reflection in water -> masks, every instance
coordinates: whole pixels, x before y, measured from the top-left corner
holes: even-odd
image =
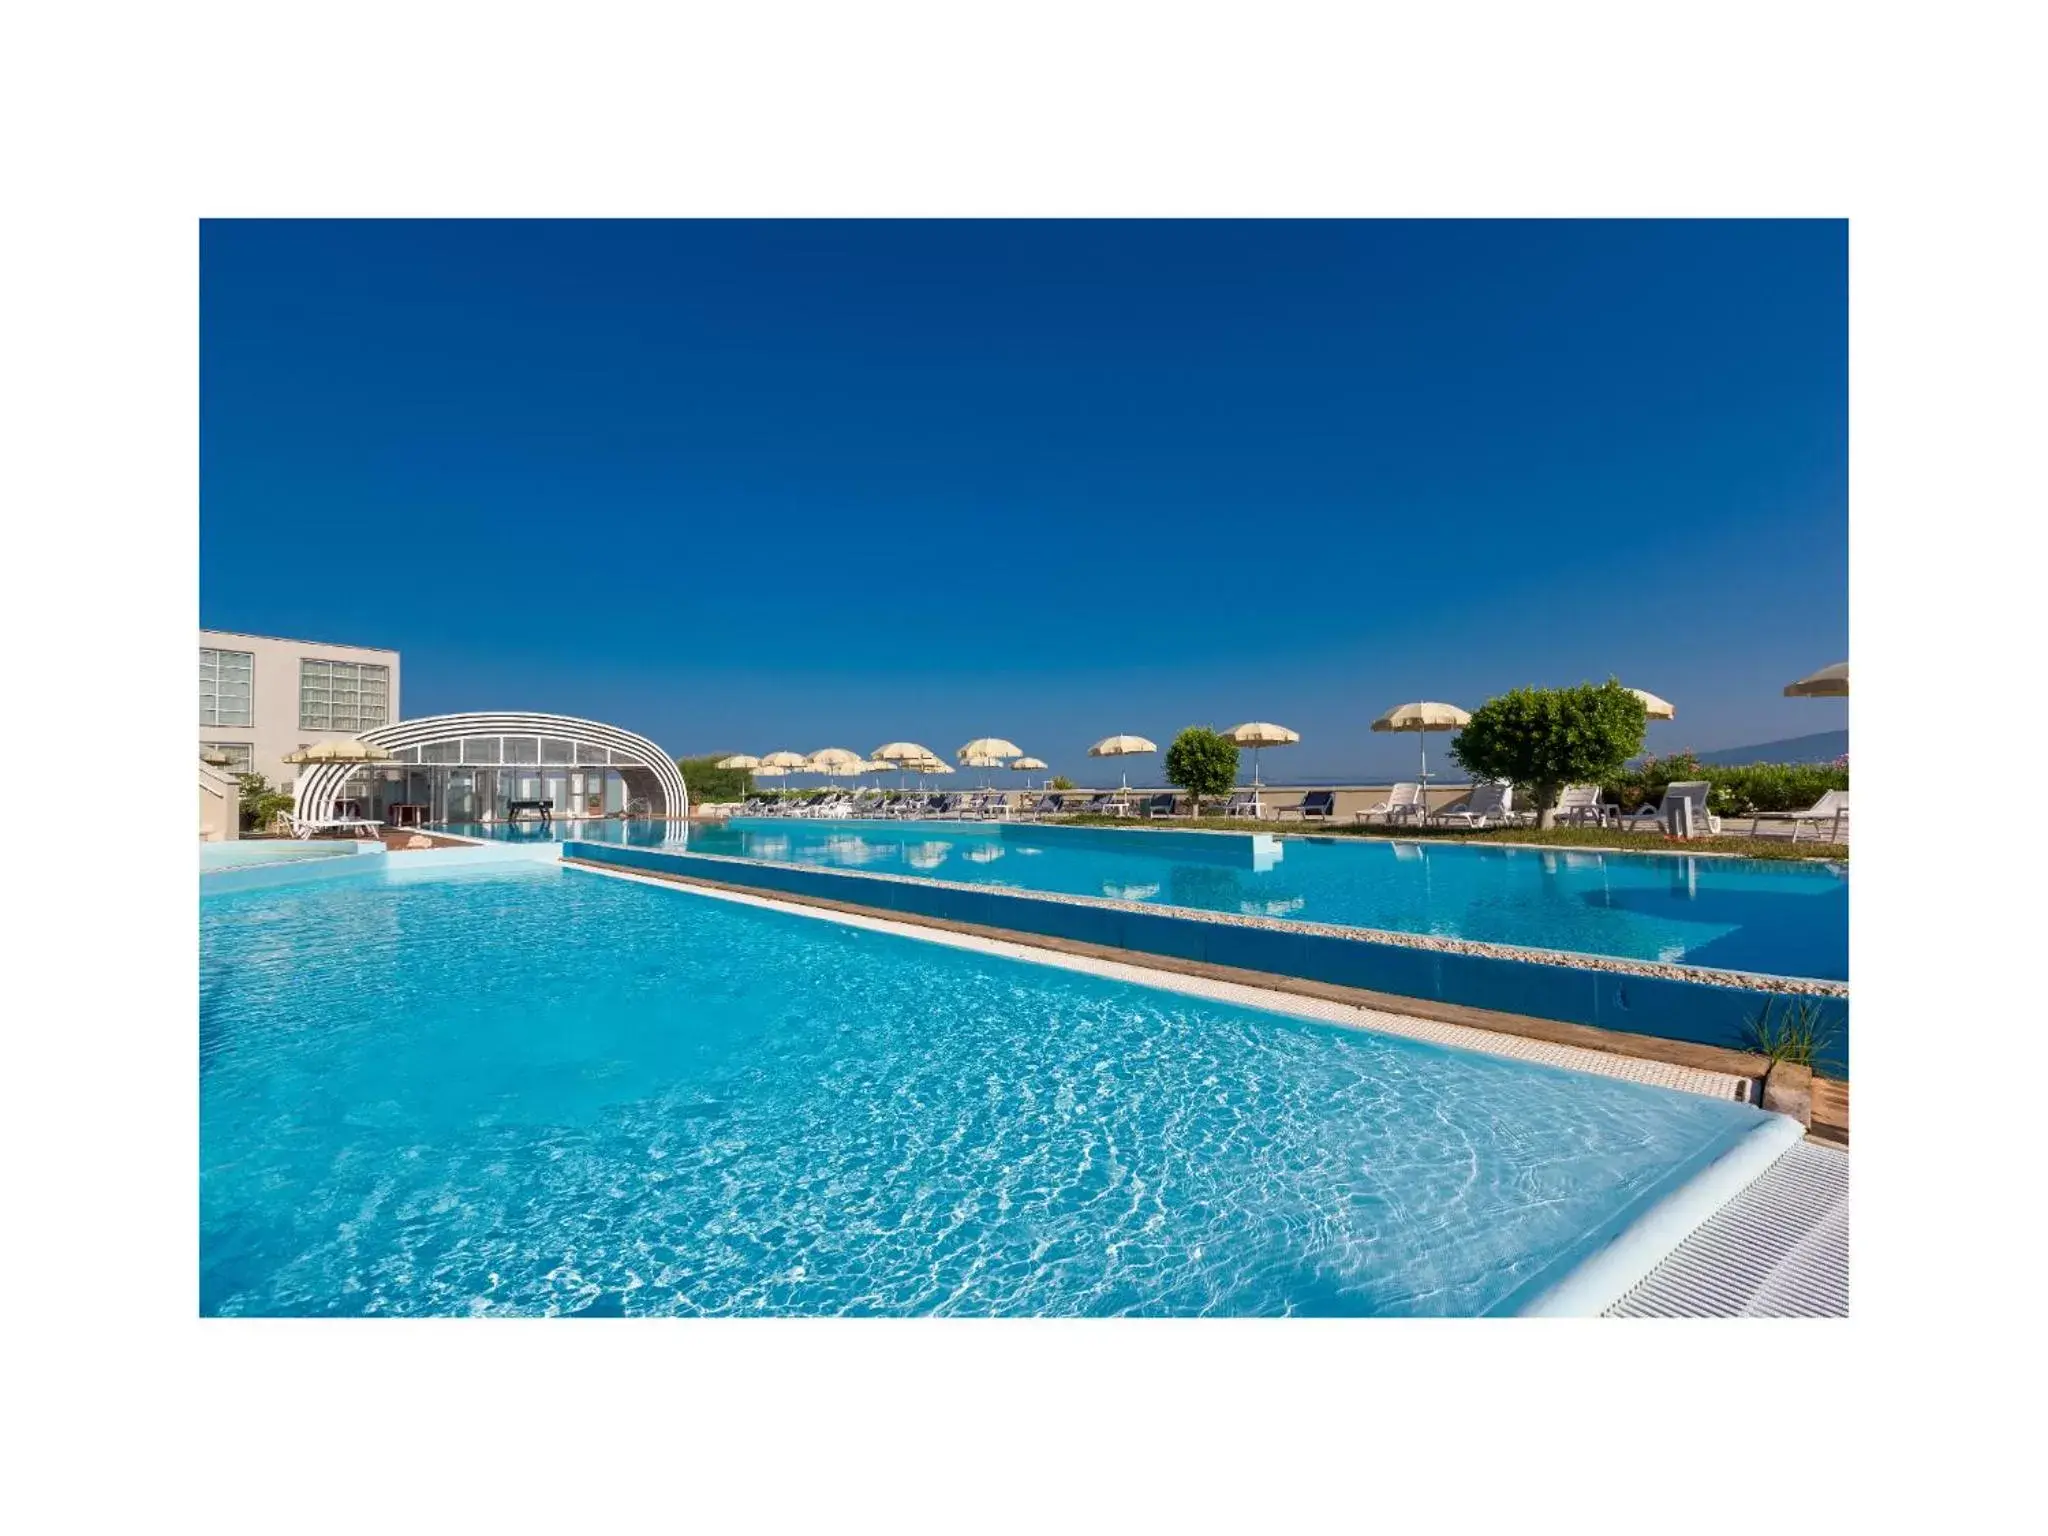
[[[1245,901],[1240,903],[1239,910],[1246,915],[1259,915],[1277,917],[1290,915],[1303,909],[1305,905],[1305,899],[1298,896],[1294,898],[1262,901]]]
[[[686,846],[707,854],[989,884],[998,870],[1032,890],[1481,940],[1839,980],[1847,973],[1847,869],[1759,864],[1670,853],[1644,854],[1335,838],[1291,842],[1286,863],[1265,869],[1252,855],[1269,839],[1119,831],[861,822],[741,822],[736,825],[623,822],[512,828],[456,827],[457,832],[522,842],[575,838],[640,846]]]
[[[859,866],[891,858],[894,852],[893,848],[872,843],[860,836],[840,834],[828,837],[819,853],[820,861],[845,866]]]

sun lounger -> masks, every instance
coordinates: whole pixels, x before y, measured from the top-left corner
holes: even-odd
[[[1281,807],[1276,814],[1283,818],[1291,813],[1300,819],[1318,819],[1327,821],[1333,819],[1335,806],[1335,792],[1323,790],[1307,792],[1297,805],[1290,807]]]
[[[1124,816],[1129,814],[1130,807],[1118,792],[1105,792],[1096,794],[1079,808],[1079,814],[1089,815]]]
[[[1143,815],[1148,818],[1172,817],[1178,815],[1178,795],[1173,792],[1162,792],[1149,797],[1144,806]]]
[[[1721,830],[1721,819],[1708,810],[1709,781],[1675,781],[1667,785],[1656,807],[1642,806],[1628,816],[1620,818],[1619,824],[1626,827],[1655,826],[1665,824],[1667,815],[1681,801],[1690,802],[1693,827],[1718,835]]]
[[[333,817],[321,819],[304,819],[293,817],[290,823],[293,836],[300,840],[309,840],[324,834],[365,837],[381,834],[383,824],[379,821],[356,817]]]
[[[1783,812],[1759,812],[1753,819],[1753,832],[1756,821],[1764,819],[1787,820],[1792,823],[1792,841],[1797,842],[1804,825],[1825,823],[1830,826],[1829,841],[1840,842],[1849,818],[1849,792],[1845,789],[1826,791],[1813,806],[1801,811]]]
[[[1232,793],[1221,808],[1221,814],[1226,817],[1246,817],[1257,820],[1262,814],[1257,790],[1239,790]]]
[[[1602,802],[1602,788],[1597,785],[1568,785],[1562,790],[1553,814],[1554,822],[1559,825],[1582,825],[1589,822],[1597,826],[1605,826],[1610,809]]]
[[[1496,781],[1487,781],[1474,786],[1463,807],[1436,813],[1431,819],[1441,825],[1458,825],[1470,830],[1506,824],[1512,819],[1510,786]]]
[[[1387,798],[1356,813],[1356,820],[1369,821],[1376,816],[1389,824],[1399,820],[1407,821],[1421,818],[1426,810],[1426,802],[1421,784],[1412,782],[1404,782],[1393,785]]]

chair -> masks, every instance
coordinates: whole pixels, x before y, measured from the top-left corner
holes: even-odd
[[[1032,803],[1020,808],[1020,815],[1035,818],[1062,814],[1062,796],[1056,792],[1041,793]]]
[[[1646,822],[1655,825],[1664,823],[1666,816],[1681,801],[1690,802],[1692,821],[1695,827],[1703,827],[1713,835],[1721,832],[1721,820],[1708,809],[1708,799],[1711,787],[1709,781],[1674,781],[1666,786],[1657,806],[1653,809],[1645,805],[1619,820],[1619,825],[1640,827]]]
[[[1563,788],[1554,811],[1554,821],[1559,825],[1583,824],[1590,820],[1595,826],[1605,826],[1610,809],[1602,802],[1602,788],[1597,785],[1568,785]]]
[[[1151,795],[1145,803],[1143,814],[1148,818],[1174,817],[1178,814],[1178,795],[1174,792],[1169,791]]]
[[[1792,823],[1792,841],[1797,842],[1804,824],[1827,822],[1832,824],[1829,841],[1840,842],[1849,816],[1849,793],[1846,789],[1832,790],[1824,792],[1812,807],[1802,811],[1757,813],[1753,821],[1764,819],[1787,820]]]
[[[1079,814],[1089,815],[1122,816],[1129,814],[1129,807],[1118,791],[1109,791],[1096,794],[1080,807]]]
[[[1220,813],[1225,817],[1248,817],[1256,820],[1262,815],[1258,792],[1253,790],[1235,790],[1224,803]]]
[[[1328,821],[1334,818],[1336,792],[1327,790],[1308,791],[1296,806],[1282,809],[1280,813],[1283,817],[1290,808],[1300,820],[1317,819]]]
[[[1512,790],[1510,785],[1497,781],[1486,781],[1474,786],[1462,809],[1437,812],[1433,819],[1440,824],[1454,823],[1471,830],[1504,824],[1512,820]]]
[[[1389,824],[1397,820],[1411,820],[1422,816],[1427,808],[1421,784],[1413,782],[1394,783],[1385,800],[1357,812],[1356,820],[1369,821],[1376,815]]]

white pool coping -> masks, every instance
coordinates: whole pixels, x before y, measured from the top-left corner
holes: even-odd
[[[618,869],[565,863],[565,870],[648,885],[705,899],[729,902],[1107,978],[1170,992],[1438,1044],[1443,1046],[1723,1099],[1748,1099],[1747,1078],[1633,1058],[1224,981],[714,888]],[[1657,1200],[1517,1311],[1524,1316],[1598,1317],[1620,1302],[1699,1229],[1750,1187],[1804,1138],[1804,1128],[1789,1116],[1771,1115],[1708,1165]]]

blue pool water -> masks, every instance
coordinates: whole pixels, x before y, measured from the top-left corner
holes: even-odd
[[[1262,837],[1130,830],[957,823],[822,822],[791,818],[714,823],[585,822],[558,833],[580,839],[662,845],[705,853],[1304,920],[1583,953],[1829,980],[1848,980],[1848,878],[1846,866],[1357,838]],[[519,838],[558,835],[529,829],[459,828],[472,834]]]
[[[1470,1314],[1512,1305],[1764,1120],[1750,1107],[1345,1030],[544,864],[420,877],[379,871],[201,900],[201,1307],[212,1314]]]

